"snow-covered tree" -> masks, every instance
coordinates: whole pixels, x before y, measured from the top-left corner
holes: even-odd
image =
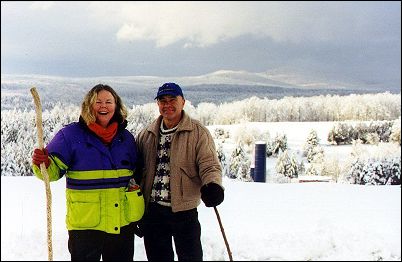
[[[330,158],[325,158],[323,164],[322,163],[321,175],[324,176],[328,176],[332,178],[334,180],[332,181],[338,182],[339,179],[341,174],[341,168],[339,162],[336,158],[332,157]]]
[[[212,103],[201,103],[197,105],[195,115],[194,113],[194,118],[198,119],[202,124],[207,125],[212,125],[214,124],[217,110],[217,105],[216,105]]]
[[[232,137],[237,144],[241,144],[246,146],[249,148],[255,142],[257,137],[259,137],[260,133],[258,130],[252,127],[247,123],[242,123],[234,132]]]
[[[128,121],[127,128],[132,134],[136,135],[144,128],[154,120],[159,114],[158,108],[157,107],[155,103],[146,103],[148,104],[140,105],[133,105],[132,108],[128,109],[128,113],[127,120]]]
[[[309,147],[313,147],[318,145],[319,143],[319,139],[316,131],[312,129],[311,131],[310,129],[310,131],[305,144],[305,148]]]
[[[218,127],[220,128],[215,128],[213,133],[212,134],[215,139],[226,139],[230,137],[229,131],[228,131],[223,128]]]
[[[359,184],[363,185],[367,184],[374,185],[400,185],[401,165],[401,157],[389,159],[390,158],[378,159],[369,159],[363,160],[357,158],[351,167],[346,176],[347,181],[353,184]]]
[[[309,164],[306,170],[305,174],[309,176],[315,176],[319,175],[319,172],[317,170],[315,165],[311,164]]]
[[[303,147],[303,156],[306,156],[309,163],[314,162],[321,162],[323,158],[324,152],[323,148],[319,145],[319,139],[315,130],[311,130]]]
[[[232,152],[229,167],[229,177],[232,178],[238,179],[244,181],[252,181],[252,179],[250,175],[250,170],[251,162],[249,158],[249,154],[246,154],[245,150],[241,144],[237,144],[233,151]]]
[[[400,118],[396,120],[395,120],[393,125],[392,128],[390,137],[390,141],[394,142],[399,143],[400,146],[401,144],[401,118]]]
[[[297,178],[299,173],[299,166],[296,159],[294,155],[289,156],[288,151],[287,149],[279,154],[276,164],[276,170],[278,173],[290,178]]]
[[[185,108],[186,112],[205,123],[224,124],[237,124],[245,121],[260,121],[264,122],[279,121],[322,121],[333,120],[340,121],[353,120],[366,121],[371,120],[373,124],[363,123],[358,130],[351,124],[344,123],[344,130],[336,130],[329,135],[334,143],[350,143],[354,140],[369,141],[379,146],[387,140],[387,135],[390,140],[401,145],[400,134],[401,94],[394,94],[384,93],[380,94],[350,95],[346,96],[335,95],[302,97],[288,97],[281,99],[273,99],[253,97],[239,101],[227,102],[217,105],[206,103],[201,103],[195,108],[188,99]],[[32,151],[36,146],[35,114],[31,97],[28,92],[22,96],[1,96],[1,131],[1,175],[32,175],[31,166]],[[55,134],[59,130],[65,125],[78,120],[80,109],[79,102],[84,94],[84,90],[76,84],[64,85],[63,93],[56,92],[52,89],[44,87],[38,91],[46,98],[43,104],[43,118],[44,140],[45,146]],[[287,149],[287,138],[285,134],[276,136],[274,140],[269,139],[269,133],[265,135],[247,125],[250,129],[243,129],[243,134],[236,136],[242,141],[246,151],[246,155],[251,155],[248,151],[256,140],[261,140],[267,142],[267,155],[276,154]],[[128,124],[127,129],[135,135],[159,115],[158,109],[155,103],[140,105],[130,103],[128,110]],[[135,101],[131,88],[129,92],[119,92],[126,101]],[[80,99],[66,100],[64,94],[68,92],[77,95]],[[371,135],[365,135],[364,130],[372,131]],[[392,129],[390,124],[385,121],[393,121]]]
[[[218,158],[222,168],[222,172],[223,176],[229,176],[229,168],[226,157],[225,152],[224,152],[222,143],[218,143],[216,149]]]
[[[274,140],[269,142],[267,145],[267,156],[276,155],[278,155],[282,150],[282,152],[286,150],[287,150],[287,135],[285,134],[277,134],[274,139]]]
[[[336,122],[335,124],[330,131],[328,135],[328,142],[339,145],[340,144],[350,144],[352,135],[352,129],[348,124],[339,122]]]

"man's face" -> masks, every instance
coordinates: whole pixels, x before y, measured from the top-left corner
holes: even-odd
[[[159,111],[165,120],[167,120],[176,124],[180,121],[181,117],[181,113],[184,107],[185,101],[183,97],[181,96],[177,96],[165,95],[157,99],[157,103],[159,107]]]

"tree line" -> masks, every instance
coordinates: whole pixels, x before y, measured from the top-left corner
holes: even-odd
[[[380,93],[376,94],[353,95],[343,96],[333,95],[309,97],[285,97],[281,99],[271,99],[253,97],[239,101],[217,105],[212,103],[200,103],[196,107],[192,105],[191,101],[187,101],[185,109],[188,113],[206,125],[226,125],[235,124],[247,121],[252,122],[267,122],[290,121],[298,122],[309,121],[339,121],[356,120],[361,121],[374,120],[393,120],[401,117],[401,94]],[[32,175],[31,168],[31,157],[32,151],[36,146],[35,109],[13,109],[1,111],[1,175],[14,176],[23,176]],[[80,110],[79,106],[57,102],[52,109],[44,109],[43,114],[44,141],[46,145],[57,131],[65,125],[78,120]],[[153,102],[142,105],[134,105],[128,108],[128,125],[127,129],[135,135],[153,120],[159,114],[157,107]]]

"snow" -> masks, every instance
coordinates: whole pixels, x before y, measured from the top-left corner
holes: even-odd
[[[302,183],[278,184],[241,182],[224,178],[225,194],[225,201],[217,208],[221,218],[224,229],[234,260],[254,260],[258,261],[273,260],[401,260],[401,186],[365,186],[330,183]],[[7,177],[1,176],[1,260],[47,260],[45,187],[43,182],[34,177]],[[51,183],[52,197],[52,220],[54,260],[70,260],[67,244],[68,236],[65,226],[65,179]],[[226,248],[214,210],[201,204],[199,208],[199,217],[202,227],[202,240],[204,252],[204,260],[229,260]],[[146,260],[142,238],[135,238],[135,260]]]
[[[328,182],[288,183],[271,183],[269,176],[275,173],[275,158],[267,158],[267,183],[243,182],[224,177],[225,200],[218,209],[234,260],[253,260],[257,261],[274,260],[330,260],[334,261],[345,260],[384,260],[401,261],[401,186],[367,186]],[[46,216],[46,199],[44,183],[35,177],[21,177],[1,176],[1,260],[28,260],[35,261],[47,259]],[[312,128],[316,130],[325,154],[336,157],[345,164],[350,157],[353,146],[333,146],[328,144],[326,137],[333,123],[329,122],[303,123],[283,122],[285,123],[247,123],[247,129],[254,128],[263,131],[269,130],[272,138],[277,133],[285,133],[288,138],[288,148],[300,155],[302,146]],[[65,196],[65,177],[51,184],[52,196],[52,231],[54,260],[71,260],[67,247],[68,235],[65,224],[66,209]],[[205,260],[229,260],[222,234],[213,208],[207,208],[202,204],[198,208],[202,231],[202,240]],[[359,150],[366,151],[379,151],[400,156],[400,146],[382,145],[366,145]],[[142,239],[135,237],[135,260],[147,260]],[[244,128],[244,124],[225,126],[210,126],[211,133],[216,127],[222,127],[232,132],[240,128]],[[226,151],[230,151],[235,144],[231,137],[223,143]]]

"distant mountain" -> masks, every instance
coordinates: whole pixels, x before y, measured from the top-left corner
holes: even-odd
[[[341,95],[371,93],[379,93],[387,91],[394,93],[400,93],[400,88],[387,89],[341,84],[327,83],[303,80],[299,77],[284,74],[262,73],[252,73],[244,71],[237,71],[221,70],[209,74],[197,76],[173,77],[145,76],[134,76],[73,78],[41,75],[1,75],[1,109],[24,108],[33,107],[32,100],[29,90],[32,86],[36,87],[42,99],[43,108],[49,107],[58,102],[79,105],[87,91],[98,83],[102,83],[110,85],[120,94],[127,106],[142,104],[152,102],[158,87],[165,82],[175,82],[181,85],[186,99],[191,101],[193,105],[203,102],[212,102],[216,104],[244,99],[253,96],[277,99],[286,96],[308,96],[334,94]]]
[[[206,84],[204,85],[195,85],[186,87],[188,94],[186,98],[192,102],[193,106],[201,102],[211,102],[217,104],[241,100],[255,96],[261,98],[276,99],[280,99],[286,96],[301,97],[306,97],[322,95],[344,95],[357,94],[380,93],[384,92],[380,90],[365,89],[329,88],[323,88],[319,89],[315,88],[287,88],[275,86],[249,85]],[[394,93],[401,93],[400,92],[391,92]]]

